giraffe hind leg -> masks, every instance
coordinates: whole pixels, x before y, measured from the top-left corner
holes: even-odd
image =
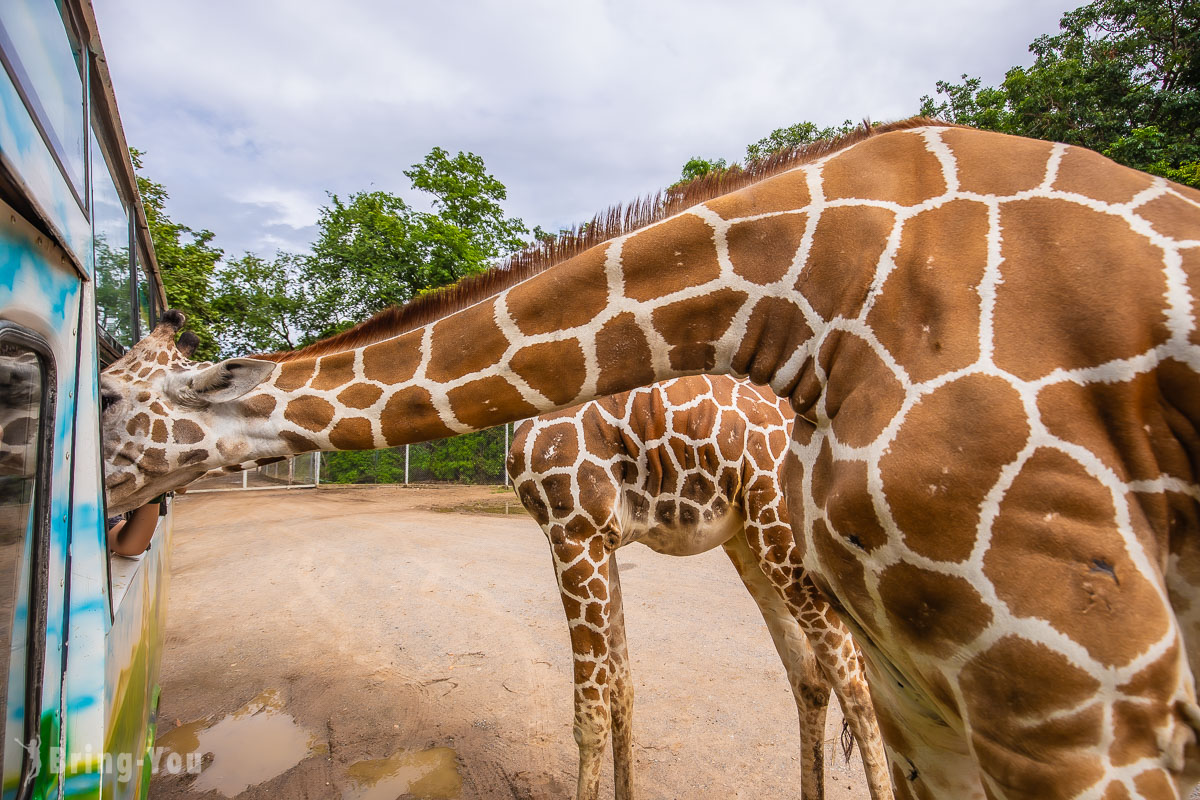
[[[609,629],[609,679],[611,690],[610,699],[615,791],[615,800],[635,800],[632,721],[634,695],[623,615],[623,601],[617,561],[614,553],[609,556],[610,600]]]
[[[812,647],[816,658],[839,700],[846,723],[858,743],[871,797],[875,800],[891,797],[891,784],[886,756],[865,674],[851,635],[807,576],[790,588],[788,604]]]
[[[778,592],[770,583],[757,564],[757,560],[741,536],[734,536],[722,546],[760,610],[785,669],[796,702],[801,730],[801,798],[816,800],[824,796],[824,766],[823,749],[830,687],[815,660],[812,649]]]

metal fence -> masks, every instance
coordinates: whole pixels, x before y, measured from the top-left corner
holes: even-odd
[[[194,491],[282,488],[310,488],[320,484],[369,484],[452,483],[494,485],[507,484],[505,461],[512,426],[498,427],[443,440],[372,451],[348,451],[302,454],[293,458],[247,471],[215,475],[197,481],[188,489]]]
[[[303,488],[313,488],[318,482],[320,453],[305,453],[286,460],[262,466],[252,470],[214,475],[200,479],[188,487],[188,491],[216,491],[240,489]]]

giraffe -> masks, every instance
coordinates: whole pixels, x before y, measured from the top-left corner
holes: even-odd
[[[829,688],[836,685],[845,716],[858,739],[872,799],[891,798],[886,762],[857,653],[850,636],[823,601],[808,590],[789,527],[779,476],[793,423],[790,408],[772,393],[726,376],[692,376],[624,393],[521,423],[516,430],[506,466],[516,493],[546,534],[571,635],[574,663],[575,736],[579,749],[578,800],[594,800],[598,794],[600,762],[611,731],[617,799],[633,797],[632,688],[615,549],[639,541],[658,552],[689,556],[721,545],[758,606],[785,667],[800,717],[802,798],[824,797],[823,746]]]
[[[598,220],[579,237],[453,290],[381,315],[309,350],[197,365],[175,357],[171,323],[158,328],[103,374],[105,490],[120,511],[220,465],[311,450],[390,446],[480,429],[687,374],[734,374],[770,387],[815,426],[794,432],[783,472],[789,515],[806,570],[851,630],[862,651],[897,795],[902,798],[1177,798],[1200,778],[1195,668],[1200,664],[1200,403],[1200,342],[1195,295],[1200,285],[1200,192],[1116,164],[1085,149],[912,119],[817,144]]]

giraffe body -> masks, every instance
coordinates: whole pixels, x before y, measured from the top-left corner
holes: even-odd
[[[614,550],[635,541],[669,555],[692,555],[722,545],[764,617],[787,673],[800,718],[802,748],[802,797],[818,798],[824,795],[822,745],[831,683],[860,742],[872,798],[891,797],[885,759],[858,656],[848,633],[821,598],[806,589],[778,478],[792,429],[791,410],[770,392],[724,376],[696,376],[658,384],[524,422],[517,428],[507,464],[515,490],[547,536],[571,636],[575,662],[575,734],[580,750],[578,799],[593,800],[597,795],[601,759],[611,726],[618,799],[632,797],[632,690]]]
[[[201,366],[171,360],[170,329],[154,333],[102,376],[103,393],[114,398],[105,417],[106,486],[115,509],[132,507],[215,466],[315,449],[361,449],[435,438],[539,414],[685,374],[742,374],[786,397],[815,427],[794,434],[784,472],[789,512],[807,571],[838,607],[862,647],[899,797],[1084,798],[1179,798],[1200,776],[1195,670],[1200,664],[1200,324],[1200,194],[1077,148],[913,120],[805,153],[743,186],[620,235],[513,283],[500,283],[412,329],[378,323],[315,350]]]

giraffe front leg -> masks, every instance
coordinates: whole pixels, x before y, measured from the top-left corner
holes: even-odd
[[[615,555],[610,555],[608,563],[610,572],[609,661],[609,679],[611,688],[610,705],[611,710],[615,792],[615,800],[631,800],[635,797],[634,782],[633,739],[632,722],[634,695],[623,615],[623,602],[617,562]]]
[[[807,800],[816,800],[824,796],[824,768],[823,747],[830,691],[830,686],[817,663],[810,645],[777,589],[769,582],[748,545],[741,536],[734,536],[722,546],[760,610],[785,669],[797,706],[801,731],[801,796]]]
[[[601,760],[612,728],[610,671],[611,633],[610,623],[611,613],[608,552],[599,534],[585,538],[567,537],[561,526],[551,526],[549,533],[561,598],[567,618],[573,655],[574,707],[574,736],[580,753],[576,800],[598,800]]]

